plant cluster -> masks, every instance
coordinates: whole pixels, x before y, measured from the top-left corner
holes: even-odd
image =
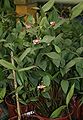
[[[46,112],[41,114],[54,118],[59,117],[62,110],[67,107],[68,110],[69,104],[71,99],[74,94],[74,90],[75,88],[75,93],[82,93],[83,89],[82,87],[83,85],[83,80],[82,82],[83,76],[83,27],[81,23],[76,17],[82,12],[83,8],[82,9],[83,3],[80,3],[71,9],[70,12],[69,18],[63,18],[63,17],[59,15],[59,11],[56,8],[54,4],[54,0],[51,0],[48,2],[42,7],[41,8],[36,20],[34,19],[32,15],[28,15],[26,23],[22,18],[17,20],[16,21],[17,17],[15,15],[11,16],[9,13],[4,16],[3,17],[3,12],[1,12],[0,17],[0,84],[0,96],[1,102],[4,97],[6,92],[6,86],[10,87],[10,89],[11,93],[18,92],[19,99],[20,103],[24,104],[28,104],[30,102],[34,102],[37,104],[39,100],[38,109],[41,113],[44,109],[45,111]],[[12,70],[15,71],[15,76],[17,83],[17,87],[15,90],[13,82],[14,78],[12,71]],[[36,9],[40,9],[38,8],[33,8]]]

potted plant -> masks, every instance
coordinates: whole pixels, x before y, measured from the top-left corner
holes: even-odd
[[[14,79],[16,79],[17,83],[17,87],[15,88],[15,92],[17,92],[19,97],[19,101],[24,104],[30,102],[28,101],[33,101],[37,104],[36,100],[38,100],[35,98],[40,98],[41,102],[42,101],[42,97],[45,98],[45,102],[44,109],[47,101],[48,107],[50,102],[50,105],[53,101],[53,103],[51,107],[52,111],[50,113],[54,111],[55,109],[59,107],[58,104],[62,105],[64,102],[65,97],[68,94],[68,90],[74,83],[74,82],[77,83],[77,80],[79,76],[78,73],[77,67],[75,69],[79,62],[82,63],[82,56],[83,55],[79,54],[80,42],[77,40],[82,37],[81,30],[80,30],[77,35],[76,30],[78,29],[77,22],[76,22],[72,19],[78,15],[73,13],[75,12],[72,8],[72,15],[69,19],[63,18],[61,18],[58,11],[54,5],[54,0],[51,0],[45,4],[41,9],[39,17],[37,17],[37,21],[35,21],[35,20],[31,15],[28,17],[27,24],[21,19],[21,20],[17,22],[16,27],[14,26],[10,33],[7,35],[6,40],[7,41],[3,42],[4,46],[7,51],[8,57],[0,60],[0,64],[7,68],[8,68],[8,78],[12,79],[12,71],[11,71],[13,68],[13,79]],[[49,111],[47,108],[45,113],[46,115]],[[78,87],[75,83],[75,89]],[[75,30],[74,23],[77,27]],[[69,102],[68,104],[67,102],[67,108],[68,106]],[[60,110],[64,107],[61,107]],[[11,41],[11,37],[12,35],[12,39]],[[14,78],[14,74],[15,74],[15,78]],[[49,100],[52,99],[52,101]],[[9,54],[12,53],[11,55]],[[70,98],[72,97],[71,95]],[[56,102],[54,101],[57,100]]]

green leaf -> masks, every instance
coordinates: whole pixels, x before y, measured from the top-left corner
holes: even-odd
[[[6,42],[6,40],[5,39],[1,39],[0,42],[1,43],[2,42]],[[1,31],[0,33],[1,35]]]
[[[42,8],[44,12],[46,12],[52,8],[54,4],[55,0],[49,0]]]
[[[80,76],[83,77],[83,60],[81,60],[81,61],[76,63],[76,69]]]
[[[72,60],[69,62],[68,62],[63,71],[64,71],[64,74],[68,72],[72,66],[73,67],[76,63],[74,59]]]
[[[61,58],[57,59],[53,59],[52,61],[54,65],[55,63],[56,67],[59,67],[60,66]]]
[[[27,48],[19,58],[21,61],[26,57],[29,52],[30,54],[31,48]]]
[[[49,26],[49,23],[46,17],[43,17],[41,20],[39,25],[42,30],[42,27],[46,27],[45,28]]]
[[[50,96],[48,92],[42,92],[43,97],[50,99]]]
[[[3,26],[1,22],[0,23],[0,38],[3,33]],[[0,39],[0,41],[1,41],[1,40]]]
[[[13,51],[14,51],[14,43],[5,43],[4,46],[8,48]]]
[[[18,72],[27,71],[32,69],[38,66],[28,66],[30,67],[22,68],[18,69]]]
[[[48,44],[48,43],[52,42],[55,38],[54,36],[46,35],[46,37],[45,35],[41,41],[41,43],[44,42]]]
[[[6,92],[6,88],[4,87],[5,88],[0,88],[0,99],[3,99],[5,96]]]
[[[72,8],[71,13],[71,19],[72,19],[80,15],[80,14],[83,10],[83,2],[80,2],[80,3],[76,5],[76,6]]]
[[[20,92],[24,86],[19,86],[18,88],[17,86],[16,92]]]
[[[50,117],[52,118],[56,118],[60,116],[61,112],[66,108],[66,105],[62,105],[64,106],[61,106],[54,111],[51,115]]]
[[[29,15],[27,20],[29,24],[30,23],[31,24],[35,24],[35,20],[33,16],[31,15]]]
[[[24,79],[25,81],[23,74],[24,76],[23,72],[18,73],[20,72],[18,72],[16,75],[16,78],[18,85],[22,86],[24,83]]]
[[[2,81],[3,80],[5,76],[4,75],[3,69],[0,67],[0,81]]]
[[[0,100],[0,104],[1,103],[5,100]]]
[[[70,83],[66,80],[62,80],[61,82],[61,86],[64,93],[66,94],[68,90],[69,84]]]
[[[10,79],[14,79],[12,72],[11,74],[8,74],[10,75],[6,78]]]
[[[81,47],[77,49],[76,51],[80,56],[83,51],[83,47]]]
[[[66,20],[64,19],[61,20],[52,28],[56,29],[62,25],[62,24],[66,22]]]
[[[60,55],[58,53],[54,52],[49,52],[51,53],[46,53],[47,56],[52,59],[60,59]]]
[[[30,101],[34,102],[38,101],[38,98],[34,97],[30,97]]]
[[[43,84],[46,86],[49,86],[50,84],[50,78],[47,74],[46,76],[44,76],[42,80],[43,80]]]
[[[43,60],[44,61],[39,61],[39,63],[37,63],[39,67],[45,71],[47,66],[47,61]]]
[[[70,89],[66,98],[66,105],[68,106],[71,99],[74,93],[74,90],[75,84],[73,84]]]
[[[71,61],[67,63],[65,67],[62,71],[62,75],[63,75],[69,71],[71,67],[75,66],[74,65],[82,60],[83,60],[83,57],[78,57],[71,60]]]
[[[59,54],[55,52],[49,52],[51,53],[46,53],[47,56],[52,59],[53,64],[55,64],[58,68],[60,65],[61,58],[60,54]]]
[[[6,10],[10,10],[11,8],[10,1],[8,0],[4,0],[4,7]]]
[[[9,62],[6,61],[2,59],[0,59],[0,64],[6,68],[9,69],[16,70],[16,67]]]
[[[57,53],[61,53],[61,50],[57,45],[53,44]]]
[[[20,39],[24,39],[25,35],[26,35],[26,31],[25,30],[21,32],[20,31],[19,37]]]
[[[21,32],[22,28],[22,24],[19,20],[16,25],[16,28],[17,32]]]

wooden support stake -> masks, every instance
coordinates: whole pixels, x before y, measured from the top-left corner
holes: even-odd
[[[16,100],[17,108],[18,120],[22,120],[21,119],[20,106],[19,101],[18,92],[17,91],[15,92]],[[16,76],[16,71],[14,70],[12,70],[14,79],[14,83],[15,91],[17,89],[17,85]],[[11,50],[11,59],[12,65],[14,65],[13,52]]]

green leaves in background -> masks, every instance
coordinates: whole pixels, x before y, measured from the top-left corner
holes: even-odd
[[[52,8],[54,4],[55,0],[49,0],[42,8],[44,12],[46,12]]]
[[[80,3],[76,5],[76,6],[72,8],[71,13],[71,19],[72,19],[80,15],[80,14],[83,10],[83,2],[80,2]]]
[[[62,72],[62,76],[64,76],[70,69],[72,67],[77,64],[77,63],[82,61],[83,59],[82,57],[78,57],[76,58],[75,58],[68,62],[64,68],[61,72]]]
[[[30,54],[31,48],[27,48],[22,54],[19,58],[21,61],[26,57],[29,52]]]
[[[57,53],[61,53],[61,51],[60,47],[56,46],[58,45],[53,44],[55,49]]]
[[[64,23],[67,21],[64,19],[61,20],[57,23],[55,23],[57,24],[53,27],[55,30],[59,27]]]
[[[66,105],[62,105],[64,106],[61,106],[54,111],[51,115],[51,116],[49,117],[54,118],[60,117],[61,113],[66,107]]]
[[[46,35],[45,35],[41,41],[42,42],[44,42],[48,44],[48,43],[52,42],[55,38],[54,36]]]
[[[68,90],[69,84],[70,83],[66,80],[62,80],[61,83],[61,87],[64,93],[66,94]]]
[[[65,68],[64,69],[64,74],[68,72],[72,66],[73,67],[76,63],[74,58],[73,60],[72,60],[66,64]]]
[[[80,76],[83,77],[83,60],[82,60],[76,64],[76,69]]]
[[[11,8],[10,1],[8,0],[4,0],[4,6],[5,10],[11,10]]]
[[[9,62],[6,61],[2,59],[0,59],[0,64],[6,68],[9,69],[16,70],[16,67]]]
[[[50,96],[48,92],[42,92],[43,97],[48,98],[46,99],[50,99]]]
[[[41,30],[44,26],[46,29],[49,25],[49,21],[48,23],[47,17],[43,17],[40,22],[40,23],[39,25]]]
[[[1,67],[0,69],[0,81],[2,81],[3,80],[5,76],[4,75],[3,69]]]
[[[59,54],[55,52],[49,52],[51,53],[46,53],[47,56],[52,59],[52,61],[58,68],[60,65],[61,58],[60,54]]]
[[[81,47],[77,49],[76,52],[77,53],[80,55],[81,55],[83,51],[83,47]]]
[[[24,68],[17,69],[16,67],[9,62],[6,61],[2,59],[1,58],[0,63],[1,65],[8,69],[14,70],[18,70],[19,72],[26,71],[27,71],[36,67],[38,66],[31,66]]]
[[[16,24],[16,30],[17,32],[21,32],[22,30],[22,24],[19,20]]]
[[[68,106],[71,99],[74,93],[74,90],[75,84],[73,84],[70,89],[66,98],[66,105]]]
[[[33,16],[31,15],[29,15],[27,19],[28,23],[33,24],[35,24],[35,20]]]
[[[5,97],[6,92],[6,88],[4,87],[5,88],[0,88],[0,103],[3,102],[3,98]]]
[[[44,85],[47,86],[51,85],[50,84],[50,78],[47,74],[46,76],[44,76],[42,80]]]
[[[60,59],[60,55],[55,52],[49,52],[51,53],[46,53],[47,56],[52,59],[58,59],[56,60]]]
[[[27,71],[36,67],[38,66],[28,66],[30,67],[22,68],[18,69],[18,72]]]
[[[1,22],[0,23],[0,38],[3,33],[3,26]],[[1,40],[0,39],[0,41],[1,41]]]

